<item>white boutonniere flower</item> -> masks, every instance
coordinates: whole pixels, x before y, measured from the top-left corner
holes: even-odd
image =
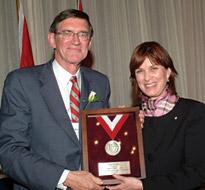
[[[85,108],[86,109],[90,104],[90,103],[94,102],[98,102],[100,99],[100,97],[96,97],[96,92],[92,91],[91,91],[88,97],[88,102]]]

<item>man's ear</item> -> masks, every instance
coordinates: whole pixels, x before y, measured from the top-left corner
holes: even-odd
[[[89,41],[88,46],[89,50],[90,50],[92,42],[93,37],[91,37]]]
[[[54,33],[50,33],[49,31],[48,36],[48,40],[50,45],[54,50],[56,47],[55,38],[55,34]]]

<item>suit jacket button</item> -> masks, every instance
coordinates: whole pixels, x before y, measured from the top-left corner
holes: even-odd
[[[154,161],[154,155],[151,153],[150,152],[147,156],[149,161],[152,162]]]
[[[76,153],[77,155],[81,155],[81,151],[79,149]]]

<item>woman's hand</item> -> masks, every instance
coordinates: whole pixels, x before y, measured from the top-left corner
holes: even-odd
[[[141,124],[141,128],[143,128],[144,121],[145,115],[144,117],[144,112],[141,110],[140,109],[139,116]]]
[[[144,112],[141,110],[140,109],[139,116],[141,124],[141,128],[143,128],[144,121],[145,115],[144,117]],[[127,106],[123,105],[119,105],[118,108],[124,108]]]
[[[119,105],[118,108],[125,108],[127,106],[123,105]]]
[[[113,177],[121,181],[121,184],[114,186],[106,186],[107,189],[114,190],[143,190],[143,185],[141,181],[134,177],[125,177],[115,174],[114,173]]]

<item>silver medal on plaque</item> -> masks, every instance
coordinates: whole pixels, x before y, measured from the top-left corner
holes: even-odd
[[[107,154],[111,156],[115,156],[116,155],[120,152],[121,148],[120,142],[114,141],[116,140],[110,140],[112,141],[108,141],[105,146],[105,150]]]

